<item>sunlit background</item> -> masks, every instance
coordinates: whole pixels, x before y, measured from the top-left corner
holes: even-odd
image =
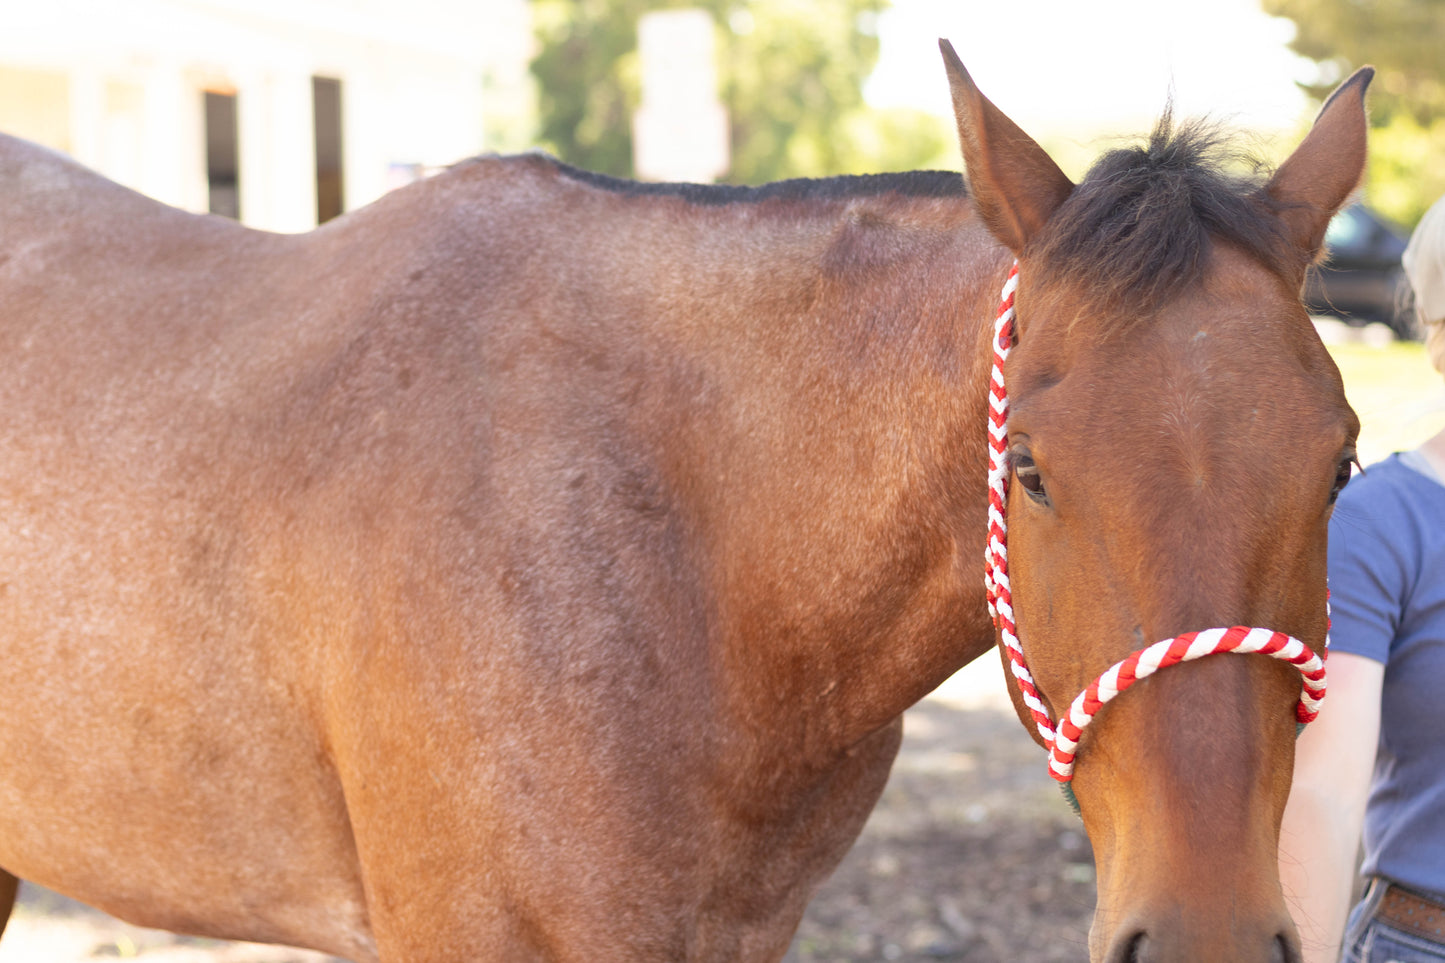
[[[1407,230],[1445,183],[1445,124],[1440,45],[1445,28],[1443,2],[1319,0],[1212,0],[1168,5],[1146,0],[1013,0],[697,0],[691,5],[641,0],[0,0],[0,129],[65,151],[114,179],[184,208],[228,214],[260,228],[300,231],[466,155],[543,147],[572,163],[621,176],[755,183],[778,178],[958,164],[936,38],[950,37],[983,90],[1053,152],[1072,176],[1111,138],[1146,131],[1171,95],[1178,114],[1207,113],[1249,132],[1258,153],[1277,158],[1298,138],[1324,90],[1361,62],[1376,63],[1374,160],[1365,198]]]

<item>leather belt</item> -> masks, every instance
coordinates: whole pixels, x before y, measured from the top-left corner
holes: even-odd
[[[1399,930],[1432,942],[1445,943],[1445,906],[1393,884],[1389,884],[1376,910],[1375,918]]]

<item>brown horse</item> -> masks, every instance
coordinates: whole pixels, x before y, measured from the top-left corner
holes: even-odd
[[[1055,715],[1097,672],[1147,640],[1237,622],[1323,640],[1325,517],[1356,429],[1337,374],[1297,298],[1329,217],[1357,184],[1364,159],[1363,77],[1344,85],[1298,150],[1266,181],[1236,181],[1213,166],[1207,136],[1188,129],[1106,157],[1078,187],[981,95],[946,51],[972,194],[958,175],[920,173],[736,188],[631,185],[575,171],[542,156],[470,161],[303,236],[274,236],[166,208],[26,143],[0,140],[0,858],[6,910],[15,877],[38,881],[138,923],[202,934],[309,946],[360,961],[731,961],[781,958],[808,899],[851,844],[886,781],[906,707],[995,642],[982,586],[989,328],[1009,261],[1021,258],[1020,342],[1011,361],[1014,591],[1022,640]],[[1299,958],[1273,866],[1292,759],[1297,672],[1269,658],[1231,654],[1163,671],[1108,706],[1083,740],[1075,785],[1100,868],[1095,960],[1281,961]]]

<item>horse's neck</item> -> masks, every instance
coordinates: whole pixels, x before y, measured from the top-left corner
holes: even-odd
[[[705,352],[708,380],[718,388],[699,412],[690,482],[718,609],[714,644],[729,667],[735,697],[776,740],[788,733],[807,751],[832,752],[884,724],[993,642],[984,607],[981,572],[986,523],[985,411],[988,328],[1002,278],[989,251],[978,265],[956,264],[956,248],[933,246],[874,270],[839,270],[829,264],[791,276],[799,291],[758,293],[752,310],[732,312],[729,331],[710,331]]]

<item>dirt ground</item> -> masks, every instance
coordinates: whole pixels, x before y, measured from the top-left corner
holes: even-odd
[[[904,743],[884,793],[857,843],[809,908],[784,963],[859,963],[875,961],[986,963],[1084,963],[1095,896],[1093,858],[1081,825],[1046,772],[1045,752],[1030,740],[1007,700],[997,659],[977,662],[906,714]]]
[[[859,963],[877,961],[980,963],[1082,963],[1087,960],[1086,937],[1094,900],[1094,873],[1088,842],[1046,772],[1044,753],[1029,739],[1008,705],[996,660],[987,659],[965,670],[906,715],[904,745],[882,798],[857,844],[811,905],[784,963]],[[74,963],[130,958],[149,963],[329,963],[324,955],[283,948],[193,939],[132,927],[47,891],[27,888],[0,945],[0,963]]]

